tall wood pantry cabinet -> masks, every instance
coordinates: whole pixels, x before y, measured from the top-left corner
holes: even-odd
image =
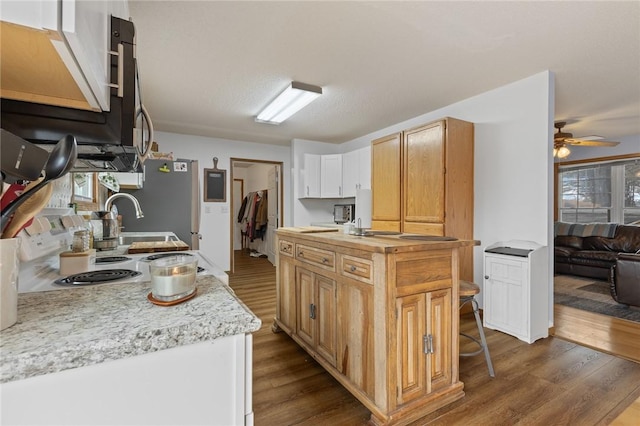
[[[472,123],[452,118],[444,118],[427,124],[372,141],[372,228],[376,230],[390,230],[408,233],[454,237],[460,239],[473,240],[474,180],[474,127]],[[460,278],[473,282],[473,251],[471,247],[460,249]]]

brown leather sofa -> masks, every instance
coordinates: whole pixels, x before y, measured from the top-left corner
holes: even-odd
[[[640,253],[640,226],[632,225],[616,225],[615,232],[612,238],[601,236],[593,236],[557,235],[554,240],[554,263],[555,273],[577,275],[596,279],[609,280],[612,268],[621,254],[629,254]],[[639,282],[640,277],[636,277]]]
[[[610,286],[611,295],[618,303],[628,305],[636,306],[640,307],[640,254],[620,254],[615,264],[611,269]]]

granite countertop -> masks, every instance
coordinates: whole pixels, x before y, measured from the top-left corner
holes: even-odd
[[[238,299],[230,288],[213,276],[202,276],[197,278],[197,295],[192,299],[171,307],[157,306],[146,300],[151,288],[151,282],[112,284],[45,292],[23,293],[18,295],[18,320],[16,324],[0,332],[0,383],[8,382],[134,356],[190,344],[213,340],[221,337],[258,331],[262,322]]]

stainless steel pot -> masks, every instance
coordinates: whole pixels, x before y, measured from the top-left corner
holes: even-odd
[[[96,211],[91,213],[91,223],[94,229],[94,239],[117,239],[119,235],[119,226],[116,215],[110,211]]]

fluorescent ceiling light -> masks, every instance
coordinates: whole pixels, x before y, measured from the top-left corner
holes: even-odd
[[[286,89],[259,113],[255,120],[259,122],[274,124],[279,124],[300,110],[322,94],[322,89],[321,87],[298,82],[292,82]]]

